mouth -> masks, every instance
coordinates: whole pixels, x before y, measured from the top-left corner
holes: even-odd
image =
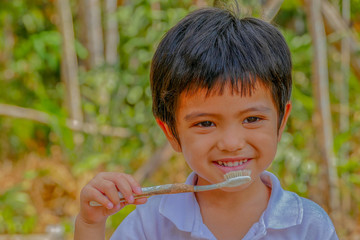
[[[243,159],[245,160],[229,161],[215,161],[216,164],[220,166],[227,167],[235,167],[240,166],[248,162],[249,161],[251,160],[249,159]]]
[[[248,168],[249,166],[248,167],[249,162],[253,159],[249,158],[240,158],[242,159],[236,158],[238,159],[233,158],[231,159],[225,159],[221,160],[213,161],[213,164],[219,168],[223,173],[225,173],[233,171],[243,170]]]

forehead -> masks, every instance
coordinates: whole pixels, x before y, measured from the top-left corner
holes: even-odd
[[[219,88],[215,88],[211,90],[205,89],[204,88],[196,90],[182,92],[179,97],[177,108],[177,114],[180,112],[189,111],[200,108],[210,110],[218,108],[227,108],[235,104],[240,108],[250,108],[255,105],[260,106],[260,105],[270,107],[275,110],[277,109],[273,100],[272,95],[268,88],[264,84],[258,83],[250,91],[246,92],[242,92],[238,89],[234,89],[230,84],[226,85],[221,89]]]

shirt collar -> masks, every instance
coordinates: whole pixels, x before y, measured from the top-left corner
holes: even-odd
[[[270,198],[267,207],[262,216],[265,228],[280,229],[291,227],[297,225],[301,223],[303,218],[303,207],[302,202],[299,196],[295,193],[283,190],[281,186],[279,181],[275,175],[266,171],[261,174],[261,180],[272,189]]]

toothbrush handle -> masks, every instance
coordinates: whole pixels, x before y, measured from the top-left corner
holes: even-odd
[[[173,184],[169,184],[142,188],[142,194],[135,194],[134,197],[136,199],[145,197],[149,197],[155,195],[168,194],[172,194],[188,192],[194,192],[194,187],[195,186],[182,183],[177,183]],[[95,201],[90,201],[90,206],[102,206],[102,205]],[[120,202],[126,202],[126,201],[123,195],[119,192],[118,192],[120,200]]]

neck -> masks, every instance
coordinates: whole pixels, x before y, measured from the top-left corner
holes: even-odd
[[[204,223],[214,235],[218,239],[242,239],[253,225],[258,221],[266,208],[269,200],[271,190],[261,181],[260,176],[248,184],[232,189],[232,192],[221,190],[216,190],[196,193],[196,197],[199,205],[202,218]]]

